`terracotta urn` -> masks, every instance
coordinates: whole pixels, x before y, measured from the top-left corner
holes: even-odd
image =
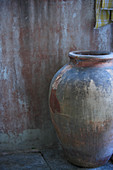
[[[69,53],[70,61],[65,65],[55,74],[53,78],[50,86],[49,97],[49,104],[52,121],[67,158],[70,162],[76,165],[83,167],[96,167],[104,165],[110,158],[113,152],[113,53],[108,52],[94,51],[74,51]]]

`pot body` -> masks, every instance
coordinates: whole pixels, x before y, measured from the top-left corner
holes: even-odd
[[[113,67],[112,60],[98,61],[92,63],[91,61],[84,62],[84,60],[77,62],[73,59],[58,71],[53,78],[50,86],[49,97],[49,103],[52,121],[57,133],[57,135],[61,143],[68,160],[74,164],[79,166],[86,167],[97,167],[102,165],[106,163],[110,158],[113,152]]]

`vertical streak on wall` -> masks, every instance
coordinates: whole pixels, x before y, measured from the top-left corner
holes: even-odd
[[[111,50],[113,53],[113,25],[112,23],[111,30]]]
[[[110,50],[111,48],[111,26],[109,25],[98,30],[94,30],[94,1],[89,0],[85,1],[79,0],[26,0],[1,0],[0,3],[0,90],[0,144],[0,149],[22,149],[35,147],[39,148],[45,146],[51,145],[57,141],[54,130],[51,123],[48,105],[48,94],[50,81],[57,70],[68,61],[68,52],[72,50]]]

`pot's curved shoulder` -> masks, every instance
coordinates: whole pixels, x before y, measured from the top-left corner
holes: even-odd
[[[59,84],[62,80],[62,78],[67,72],[68,71],[73,67],[71,64],[67,64],[59,70],[54,76],[51,83],[50,87],[49,96],[50,105],[50,109],[53,113],[56,112],[60,112],[60,105],[56,95],[56,92]]]

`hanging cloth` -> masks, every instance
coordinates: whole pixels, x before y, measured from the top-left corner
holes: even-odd
[[[113,0],[96,0],[96,23],[95,28],[98,28],[108,24],[112,22],[113,20]]]

